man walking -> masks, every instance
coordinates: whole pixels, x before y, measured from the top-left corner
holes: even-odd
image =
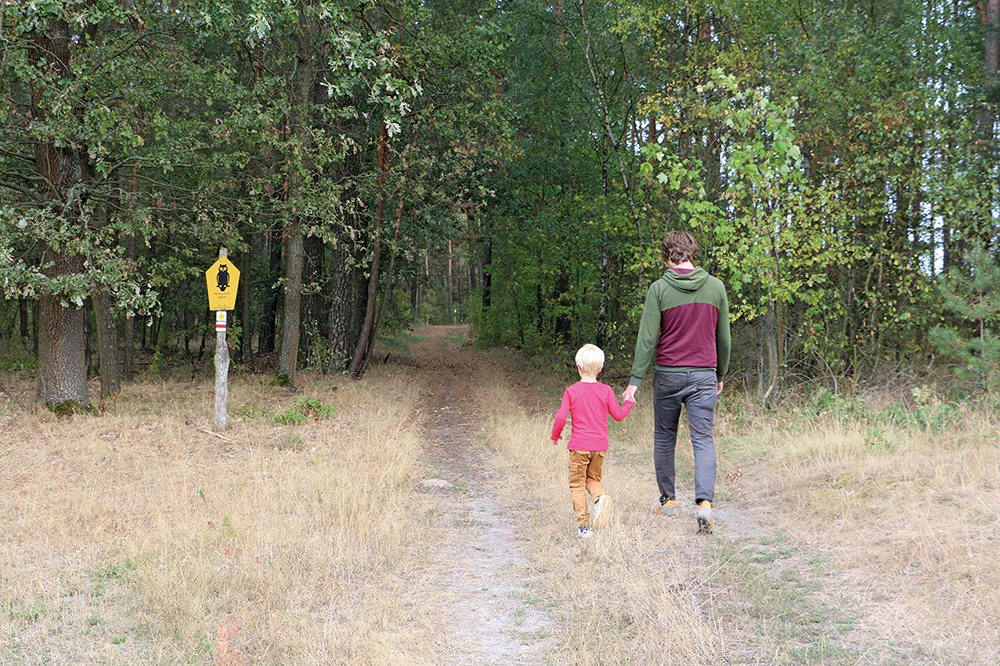
[[[662,256],[669,269],[649,287],[640,324],[630,382],[624,394],[625,400],[632,400],[651,363],[654,367],[653,389],[654,411],[654,464],[660,496],[654,513],[671,516],[676,515],[675,472],[675,450],[681,406],[685,405],[694,454],[695,498],[699,531],[710,534],[714,526],[713,503],[717,463],[713,437],[715,407],[728,369],[731,346],[727,295],[722,282],[694,264],[700,249],[694,237],[685,230],[665,233],[661,244]]]

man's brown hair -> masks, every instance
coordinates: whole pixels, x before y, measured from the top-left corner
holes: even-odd
[[[700,247],[698,243],[692,234],[686,231],[672,231],[665,234],[661,243],[661,247],[662,257],[665,262],[669,262],[676,265],[688,261],[694,262],[698,258]]]

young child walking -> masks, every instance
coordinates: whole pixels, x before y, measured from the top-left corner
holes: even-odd
[[[602,527],[610,518],[611,498],[605,494],[602,484],[602,473],[604,458],[609,446],[607,415],[618,421],[624,420],[635,404],[634,400],[627,400],[623,406],[619,404],[611,387],[596,380],[603,367],[605,358],[603,351],[595,345],[587,344],[578,350],[575,359],[581,380],[565,389],[553,426],[551,437],[553,444],[559,441],[568,416],[571,423],[571,433],[567,448],[569,452],[569,484],[578,524],[578,537],[585,538],[592,536],[592,525]],[[595,500],[593,522],[587,507],[587,491]]]

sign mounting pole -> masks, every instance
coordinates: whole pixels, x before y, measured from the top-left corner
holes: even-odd
[[[238,269],[228,261],[226,248],[221,246],[218,260],[206,272],[206,279],[208,290],[209,308],[216,310],[216,326],[217,338],[215,358],[216,375],[215,384],[215,404],[213,426],[215,430],[225,430],[227,423],[228,377],[230,358],[226,339],[227,319],[227,310],[234,309],[240,273]]]

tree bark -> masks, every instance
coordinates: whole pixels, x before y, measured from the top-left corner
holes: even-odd
[[[378,200],[376,207],[373,234],[373,253],[367,295],[367,301],[364,320],[348,373],[351,379],[359,379],[362,375],[370,338],[372,334],[375,316],[382,243],[380,230],[384,218],[385,198],[384,184],[388,163],[388,152],[389,144],[388,129],[384,122],[381,128],[378,150]]]
[[[325,244],[319,236],[313,235],[305,239],[304,248],[304,269],[302,307],[301,346],[304,352],[304,360],[307,365],[320,362],[315,357],[319,348],[318,343],[321,338],[323,301],[322,288],[324,282]]]
[[[298,355],[303,253],[303,236],[301,230],[301,219],[298,215],[286,232],[286,261],[280,347],[278,361],[278,373],[286,378],[289,384],[294,384]]]
[[[484,244],[481,258],[482,266],[482,313],[484,317],[487,316],[491,307],[492,293],[492,273],[493,269],[492,262],[492,242],[488,241]]]
[[[243,332],[241,340],[242,355],[243,363],[252,371],[254,367],[254,358],[252,346],[254,335],[255,324],[253,317],[251,285],[252,281],[251,276],[253,256],[253,244],[251,243],[249,248],[241,253],[241,269],[243,276],[239,286],[242,303],[242,316]]]
[[[85,308],[72,304],[63,306],[61,296],[43,293],[38,300],[39,327],[38,344],[38,399],[50,406],[73,401],[86,408],[91,406],[86,383],[87,370],[85,356]],[[54,265],[50,271],[54,276],[82,270],[82,261],[76,257],[66,257],[48,248],[43,254],[43,261],[53,261]]]
[[[607,337],[608,295],[609,279],[609,253],[606,244],[602,243],[601,254],[601,266],[599,288],[598,320],[596,334],[596,345],[602,348],[607,344]]]
[[[298,209],[297,199],[300,195],[301,171],[307,167],[302,156],[289,157],[288,170],[288,191],[287,200],[290,204],[290,223],[285,232],[286,252],[286,265],[281,340],[278,362],[278,373],[293,386],[297,369],[300,334],[301,296],[304,245],[303,231],[304,213]],[[295,68],[291,80],[289,123],[303,154],[309,143],[308,125],[310,118],[309,106],[314,88],[317,57],[313,33],[315,27],[304,13],[300,17],[300,34]]]
[[[330,356],[326,372],[341,372],[347,368],[350,348],[350,334],[352,314],[352,300],[351,295],[354,278],[353,271],[349,266],[350,252],[344,240],[338,240],[334,250],[334,262],[333,275],[331,280],[328,325],[328,340]]]
[[[19,298],[19,323],[20,321],[19,331],[21,340],[26,350],[33,351],[33,345],[29,345],[30,339],[30,327],[28,319],[28,302],[26,298]]]
[[[351,379],[360,379],[363,373],[364,364],[367,356],[368,344],[372,334],[375,316],[381,255],[381,238],[376,235],[367,293],[367,303],[361,331],[357,341],[348,374]]]
[[[274,282],[281,273],[281,244],[274,230],[267,230],[262,235],[262,246],[261,253],[267,260],[266,285],[261,307],[257,354],[270,354],[274,352],[276,347],[276,318],[279,296],[278,292],[273,286]]]
[[[453,299],[453,277],[452,254],[452,242],[449,238],[448,245],[448,262],[447,283],[448,305],[448,314],[447,321],[449,325],[453,325],[454,321],[453,310],[454,310]]]
[[[39,298],[39,326],[38,355],[39,368],[38,399],[51,406],[71,401],[89,409],[90,403],[86,381],[85,338],[86,316],[82,304],[64,304],[65,294],[42,294]],[[47,186],[43,196],[51,204],[50,211],[64,219],[68,229],[79,229],[84,185],[87,179],[86,147],[80,144],[62,145],[42,140],[35,145],[35,170]],[[46,67],[63,81],[72,79],[70,50],[74,43],[74,34],[65,20],[52,19],[47,28],[34,32],[29,57],[32,66],[40,71]],[[42,260],[47,277],[56,278],[82,272],[83,258],[64,249],[46,244],[42,249]],[[48,119],[48,101],[43,84],[37,84],[31,90],[31,111],[33,119],[42,126]],[[82,110],[74,109],[76,115],[82,115]]]
[[[118,364],[118,344],[117,323],[112,313],[112,298],[106,289],[100,289],[92,295],[97,331],[99,359],[99,369],[101,380],[101,397],[118,394],[121,389],[121,377]]]

